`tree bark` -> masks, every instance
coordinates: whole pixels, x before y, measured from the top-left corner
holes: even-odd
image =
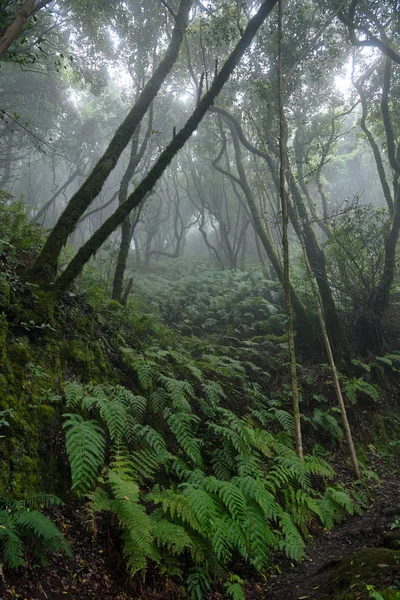
[[[18,37],[29,18],[39,10],[51,2],[51,0],[46,0],[36,3],[36,0],[25,0],[21,8],[3,33],[0,38],[0,60],[4,55],[10,46]]]
[[[174,157],[185,144],[197,128],[207,111],[238,64],[262,24],[279,0],[265,0],[257,12],[250,20],[238,43],[215,78],[209,89],[198,103],[194,111],[184,126],[175,136],[161,154],[156,162],[147,175],[131,194],[103,224],[95,233],[80,249],[65,270],[54,284],[54,291],[56,295],[62,294],[73,282],[80,273],[87,262],[101,246],[109,236],[123,221],[135,207],[139,205],[145,196],[154,186],[160,178]]]
[[[377,290],[375,302],[375,308],[378,313],[382,313],[389,305],[391,288],[393,283],[396,266],[396,249],[400,231],[400,187],[397,185],[392,214],[392,219],[385,238],[385,256],[383,273]],[[390,115],[389,110],[389,99],[391,76],[391,61],[387,57],[385,61],[381,103],[381,108],[386,135],[389,162],[395,174],[395,178],[400,176],[400,164],[398,160],[398,156],[400,151],[400,144],[397,144],[397,148]]]
[[[74,194],[49,236],[31,271],[31,279],[41,285],[50,283],[49,278],[54,278],[56,274],[59,255],[69,236],[75,228],[80,218],[100,192],[110,173],[114,168],[121,154],[126,147],[177,59],[183,38],[188,24],[189,14],[193,0],[181,0],[170,42],[163,58],[155,70],[129,113],[114,135],[107,149],[95,166],[92,172],[78,191]]]
[[[149,122],[143,142],[139,151],[139,146],[140,124],[132,139],[132,145],[129,163],[125,173],[121,181],[118,198],[120,204],[126,199],[128,192],[129,184],[138,166],[142,159],[148,143],[151,134],[153,123],[153,104],[151,104],[149,112]],[[112,299],[119,301],[121,300],[123,288],[123,281],[126,268],[133,231],[131,225],[130,219],[128,216],[121,226],[121,240],[113,282]]]

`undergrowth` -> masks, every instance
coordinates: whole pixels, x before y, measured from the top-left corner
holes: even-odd
[[[186,380],[173,379],[155,360],[146,365],[143,356],[129,355],[130,367],[137,372],[143,388],[141,395],[134,394],[122,386],[83,386],[74,382],[66,385],[67,412],[65,417],[66,446],[71,466],[72,486],[80,496],[87,496],[94,529],[98,513],[108,513],[117,517],[124,545],[124,553],[131,576],[139,572],[144,576],[149,564],[158,565],[160,572],[185,580],[192,598],[202,598],[214,581],[225,581],[227,593],[240,598],[240,580],[234,578],[233,561],[239,557],[260,573],[271,564],[272,552],[280,550],[293,560],[301,560],[304,550],[304,537],[311,519],[318,518],[325,527],[331,527],[346,514],[354,512],[355,506],[347,493],[328,484],[335,472],[323,459],[309,454],[302,463],[292,449],[293,422],[290,414],[274,408],[251,409],[241,418],[225,407],[223,389],[211,385],[200,370],[195,374],[200,385],[196,394],[193,385]],[[314,477],[324,481],[322,493],[314,488]]]

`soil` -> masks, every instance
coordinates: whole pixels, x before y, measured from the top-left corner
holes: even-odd
[[[384,599],[400,598],[400,546],[395,531],[390,531],[390,526],[400,514],[400,480],[387,475],[374,490],[375,500],[364,514],[351,517],[332,531],[316,530],[308,547],[305,560],[295,564],[282,557],[277,564],[263,580],[250,578],[245,590],[246,600],[328,600],[360,599],[372,597],[366,589],[367,583],[378,590],[392,589],[384,593]],[[173,583],[162,580],[159,574],[148,572],[145,583],[137,577],[134,584],[123,572],[123,566],[119,561],[120,549],[115,547],[107,530],[99,531],[95,538],[90,530],[90,524],[84,511],[75,507],[64,506],[55,510],[51,516],[57,523],[72,546],[74,558],[68,559],[60,555],[53,556],[46,567],[31,564],[19,572],[0,572],[0,600],[20,599],[35,600],[144,600],[177,599],[182,597],[181,590]],[[211,596],[216,599],[224,597],[217,592]]]

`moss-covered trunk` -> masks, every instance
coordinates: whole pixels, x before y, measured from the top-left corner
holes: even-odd
[[[383,272],[376,295],[375,302],[375,309],[377,313],[381,313],[388,307],[390,298],[390,293],[395,274],[396,266],[396,251],[400,230],[400,188],[398,188],[396,196],[394,206],[393,218],[390,230],[385,239],[385,255]]]
[[[56,274],[58,259],[62,248],[75,228],[79,220],[93,200],[97,197],[109,175],[116,165],[121,154],[126,147],[169,73],[178,57],[181,44],[188,24],[189,13],[194,0],[181,0],[179,10],[175,18],[175,24],[168,47],[164,56],[150,78],[130,112],[117,130],[104,154],[97,163],[84,183],[71,199],[50,234],[31,271],[31,279],[40,285],[47,285]]]
[[[147,175],[129,196],[82,247],[55,283],[55,291],[59,295],[69,288],[72,283],[80,273],[87,262],[106,240],[113,231],[119,226],[135,207],[141,203],[145,196],[154,186],[160,178],[174,157],[185,144],[197,127],[235,68],[238,64],[259,28],[276,4],[278,0],[266,0],[255,15],[249,22],[241,38],[214,80],[208,91],[198,103],[194,111],[184,126],[175,136],[161,154],[156,162]]]

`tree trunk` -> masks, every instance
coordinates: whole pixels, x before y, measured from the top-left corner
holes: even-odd
[[[302,234],[300,228],[303,228],[306,249],[309,262],[317,283],[324,309],[325,320],[327,325],[329,336],[332,341],[334,351],[337,357],[344,361],[347,360],[350,354],[348,343],[343,332],[342,326],[337,312],[330,285],[328,280],[324,252],[319,246],[312,226],[309,222],[309,217],[302,198],[290,169],[287,170],[287,177],[294,202],[294,207],[289,206],[289,211],[292,224],[299,239]]]
[[[232,138],[234,145],[236,161],[239,177],[237,181],[245,196],[252,216],[254,226],[257,233],[272,265],[281,283],[284,287],[284,271],[273,241],[266,229],[261,215],[247,181],[244,167],[242,161],[238,135],[235,127],[231,120],[226,120],[228,126],[232,134]],[[303,306],[294,289],[289,281],[289,286],[291,299],[296,315],[297,321],[304,324],[308,322],[307,316]]]
[[[293,414],[295,426],[295,434],[296,452],[301,461],[303,458],[303,452],[300,414],[298,385],[294,337],[293,316],[291,297],[290,272],[290,266],[288,236],[288,225],[289,221],[288,202],[288,197],[286,189],[286,133],[283,97],[282,64],[282,0],[279,0],[278,39],[278,97],[279,119],[279,149],[280,159],[279,180],[280,184],[279,189],[281,202],[282,216],[282,237],[283,257],[284,279],[284,290],[287,319],[287,326],[291,382],[292,394]]]
[[[248,24],[241,38],[220,71],[216,76],[208,91],[198,103],[194,111],[184,126],[175,136],[161,154],[156,162],[147,175],[130,195],[79,250],[65,270],[54,284],[55,295],[61,295],[73,282],[80,273],[85,265],[110,235],[123,221],[135,207],[139,205],[146,195],[155,185],[171,162],[174,157],[185,144],[197,128],[207,111],[238,64],[259,28],[279,0],[266,0]]]
[[[21,8],[3,33],[0,38],[0,60],[4,55],[10,46],[18,37],[28,19],[40,9],[49,4],[51,0],[45,0],[36,4],[36,0],[25,0],[25,1]]]
[[[381,103],[381,110],[385,129],[389,162],[394,172],[395,192],[391,222],[388,228],[389,230],[385,239],[385,257],[383,273],[377,291],[375,303],[375,308],[378,313],[382,313],[386,309],[389,304],[390,298],[390,291],[393,283],[396,265],[396,248],[400,231],[400,189],[397,178],[400,176],[400,163],[398,159],[400,152],[400,144],[397,144],[393,129],[391,117],[389,111],[389,99],[391,80],[391,61],[387,57],[385,61],[383,80]]]
[[[31,278],[40,285],[49,283],[49,279],[56,276],[58,258],[62,249],[79,220],[93,200],[97,197],[110,173],[114,168],[121,154],[126,147],[172,68],[178,57],[181,44],[188,24],[189,14],[193,0],[181,0],[179,10],[175,19],[175,24],[169,45],[163,58],[155,70],[129,113],[114,135],[106,151],[95,166],[92,172],[78,191],[73,196],[51,232],[31,271]]]

